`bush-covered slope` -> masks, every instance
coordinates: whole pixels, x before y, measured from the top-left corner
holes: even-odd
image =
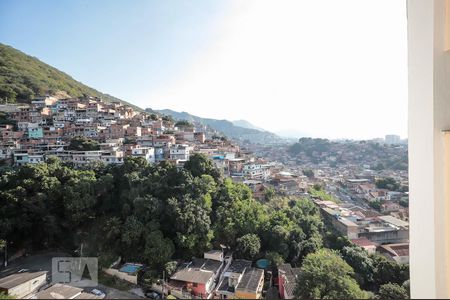
[[[70,76],[49,65],[42,62],[36,58],[28,55],[14,48],[0,43],[0,101],[4,102],[7,97],[9,103],[20,100],[25,101],[29,100],[38,95],[53,94],[59,91],[64,91],[73,97],[81,96],[84,94],[102,98],[105,102],[116,101],[126,102],[107,94],[104,94],[75,80]]]

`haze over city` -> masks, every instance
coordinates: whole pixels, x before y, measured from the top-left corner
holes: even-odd
[[[450,192],[450,89],[450,0],[94,0],[1,0],[0,13],[0,299],[387,299],[448,298],[450,289],[448,223]]]
[[[407,110],[406,6],[403,0],[365,1],[356,0],[338,1],[258,1],[200,1],[136,1],[132,7],[123,1],[1,1],[0,6],[0,41],[35,56],[69,74],[79,81],[144,108],[162,109],[167,108],[205,117],[231,120],[244,119],[255,125],[276,133],[287,130],[308,136],[334,138],[367,138],[382,137],[386,134],[398,134],[406,138]],[[53,17],[35,19],[44,13]]]

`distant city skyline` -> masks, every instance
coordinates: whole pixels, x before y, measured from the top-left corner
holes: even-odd
[[[313,137],[362,139],[382,138],[389,133],[407,137],[407,62],[406,39],[406,3],[402,0],[286,1],[204,1],[134,1],[132,5],[122,1],[41,1],[5,0],[0,2],[0,42],[10,45],[63,71],[89,86],[145,108],[185,111],[203,117],[232,120],[244,119],[257,126],[276,133],[294,131]]]

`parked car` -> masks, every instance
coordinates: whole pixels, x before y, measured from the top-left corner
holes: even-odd
[[[162,299],[162,295],[159,293],[155,291],[151,290],[147,291],[144,295],[150,299]]]
[[[22,269],[17,272],[17,273],[21,273],[31,271],[28,269]]]
[[[102,297],[106,297],[106,294],[102,291],[98,289],[93,289],[92,291],[91,289],[91,293],[97,296]]]

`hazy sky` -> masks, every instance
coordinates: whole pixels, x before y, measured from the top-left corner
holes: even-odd
[[[0,42],[11,45],[56,67],[88,85],[143,107],[158,109],[168,108],[207,117],[233,120],[244,119],[258,126],[276,132],[285,130],[301,132],[310,136],[337,138],[367,138],[380,137],[390,133],[407,136],[407,77],[406,0],[291,0],[247,0],[211,1],[207,0],[113,1],[66,0],[54,1],[1,0],[0,5]]]

